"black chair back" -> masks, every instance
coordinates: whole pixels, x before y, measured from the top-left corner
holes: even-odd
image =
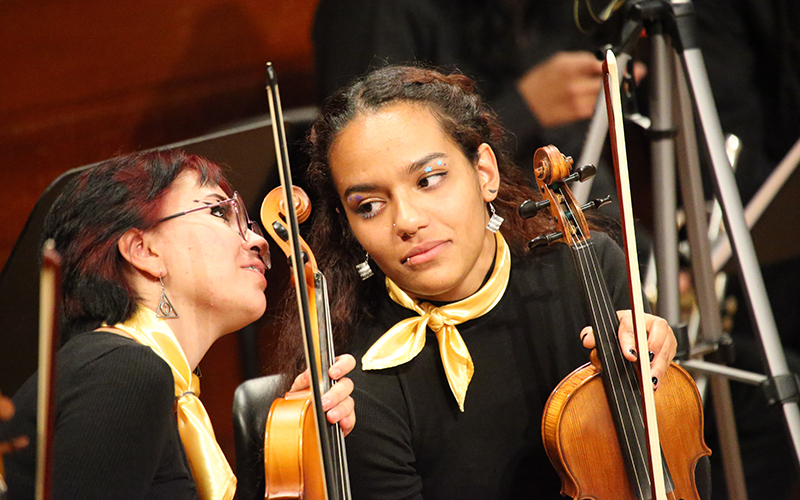
[[[248,380],[239,385],[234,394],[233,407],[233,422],[236,457],[237,493],[238,500],[263,500],[265,496],[264,437],[268,413],[273,400],[282,396],[285,385],[285,377],[281,375],[271,375]]]

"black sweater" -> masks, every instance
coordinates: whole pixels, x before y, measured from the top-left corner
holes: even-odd
[[[197,499],[197,492],[180,439],[173,410],[174,382],[170,367],[148,347],[116,334],[105,332],[89,332],[75,336],[58,352],[56,416],[54,447],[53,499]],[[7,435],[25,434],[31,437],[31,444],[21,452],[4,457],[10,500],[21,500],[34,498],[37,376],[33,375],[13,397],[17,412],[2,434]]]
[[[501,301],[486,315],[457,326],[474,360],[475,372],[466,396],[464,413],[460,412],[444,376],[437,341],[430,329],[424,350],[410,362],[392,369],[363,372],[359,365],[351,375],[356,387],[354,394],[358,423],[347,441],[352,488],[356,499],[392,499],[409,498],[442,499],[559,498],[560,482],[544,452],[540,430],[542,411],[548,396],[562,378],[588,360],[589,352],[581,346],[579,331],[590,323],[580,283],[569,251],[565,245],[555,245],[526,258],[513,258],[509,285]],[[373,320],[366,320],[357,330],[350,350],[358,361],[375,340],[396,322],[415,314],[384,297]],[[629,309],[622,251],[602,234],[595,238],[599,257],[616,309]]]

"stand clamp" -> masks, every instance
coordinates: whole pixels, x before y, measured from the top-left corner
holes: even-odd
[[[773,405],[783,404],[791,402],[796,402],[800,401],[800,376],[794,373],[785,374],[767,378],[762,384],[762,389],[767,399],[768,404]]]

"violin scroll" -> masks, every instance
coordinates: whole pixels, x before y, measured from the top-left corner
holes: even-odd
[[[282,186],[272,190],[264,199],[261,206],[260,214],[263,225],[274,241],[280,246],[282,250],[288,257],[291,253],[289,233],[286,222],[287,214],[284,192]],[[299,223],[306,221],[311,213],[311,203],[307,194],[300,188],[292,185],[292,196],[295,213]],[[304,264],[310,265],[310,272],[306,276],[312,276],[317,269],[315,258],[305,241],[301,239],[301,243]]]
[[[538,149],[534,155],[533,166],[537,184],[544,200],[535,202],[529,200],[520,205],[518,211],[523,218],[533,217],[542,209],[549,207],[558,231],[550,234],[540,236],[529,242],[529,248],[547,245],[557,241],[562,241],[570,245],[590,239],[589,228],[583,213],[586,209],[595,209],[611,201],[610,196],[603,199],[593,200],[583,206],[579,205],[567,184],[576,180],[583,181],[593,176],[596,172],[594,165],[585,165],[572,170],[573,158],[563,155],[553,144]]]

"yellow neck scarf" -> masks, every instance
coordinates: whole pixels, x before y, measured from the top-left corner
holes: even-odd
[[[421,303],[409,296],[387,277],[385,285],[392,300],[404,307],[417,312],[419,316],[408,318],[397,323],[376,341],[362,358],[362,370],[374,370],[388,368],[403,364],[414,358],[424,348],[426,337],[426,327],[430,327],[437,337],[443,365],[449,385],[462,412],[467,389],[474,372],[474,367],[468,349],[455,325],[480,317],[490,311],[502,298],[509,280],[511,261],[510,252],[501,234],[497,232],[495,266],[490,278],[476,293],[462,300],[438,308],[427,302]]]
[[[212,425],[204,407],[198,397],[200,393],[199,379],[192,371],[180,346],[173,333],[165,321],[159,319],[153,311],[140,307],[129,320],[113,327],[125,332],[138,342],[149,347],[168,363],[172,371],[175,385],[175,408],[179,432],[198,491],[200,500],[229,500],[233,498],[236,488],[236,479],[223,453],[216,440]]]

